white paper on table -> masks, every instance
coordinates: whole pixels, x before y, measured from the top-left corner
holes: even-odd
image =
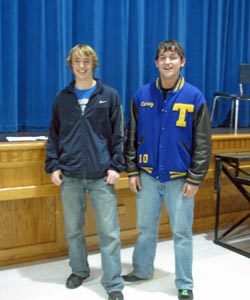
[[[20,141],[34,141],[41,140],[46,141],[47,139],[47,137],[45,136],[38,136],[34,137],[28,136],[16,137],[12,136],[14,137],[6,137],[7,141],[11,142]]]

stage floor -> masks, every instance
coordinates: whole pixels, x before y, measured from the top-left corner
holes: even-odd
[[[215,134],[234,134],[234,130],[230,128],[226,127],[219,127],[217,128],[212,128],[212,132],[213,136]],[[239,128],[238,130],[238,134],[250,134],[250,127],[245,127],[247,128]]]

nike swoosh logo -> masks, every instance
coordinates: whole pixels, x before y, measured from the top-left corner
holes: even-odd
[[[100,100],[99,102],[100,104],[108,102],[106,101]]]

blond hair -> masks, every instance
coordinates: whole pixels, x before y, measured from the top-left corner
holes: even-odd
[[[98,65],[98,59],[97,55],[95,51],[91,46],[84,44],[77,44],[70,50],[66,61],[69,67],[71,68],[72,66],[72,59],[74,54],[78,55],[84,55],[90,58],[92,58],[91,59],[93,63],[93,71],[95,71]]]

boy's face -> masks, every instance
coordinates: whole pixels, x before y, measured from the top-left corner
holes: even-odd
[[[90,79],[93,77],[93,62],[91,58],[86,56],[85,54],[78,52],[77,53],[73,53],[72,58],[72,62],[71,67],[72,65],[72,71],[76,79],[77,80],[82,81]]]
[[[161,79],[165,81],[171,81],[175,82],[178,78],[179,76],[180,70],[185,64],[185,58],[181,58],[177,52],[171,51],[164,51],[164,49],[161,49],[159,53],[158,58],[155,62],[156,66],[159,70]]]

